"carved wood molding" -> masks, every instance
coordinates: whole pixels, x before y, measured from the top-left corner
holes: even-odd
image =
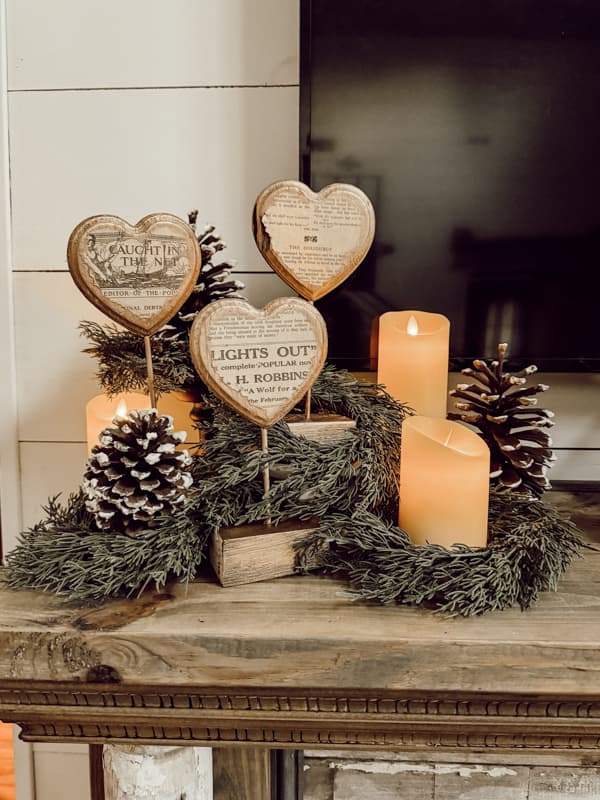
[[[96,743],[101,742],[150,744],[237,745],[283,747],[386,749],[416,750],[428,748],[546,751],[587,751],[600,749],[600,702],[585,697],[429,696],[401,692],[337,694],[334,690],[305,691],[178,688],[175,692],[161,687],[126,687],[113,684],[22,684],[0,690],[0,719],[21,725],[24,740]]]

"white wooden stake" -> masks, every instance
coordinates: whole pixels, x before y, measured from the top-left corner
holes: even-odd
[[[144,336],[145,355],[147,370],[147,386],[152,408],[157,409],[157,404],[152,356],[150,336]]]
[[[266,497],[270,490],[270,472],[268,464],[263,469],[263,486],[264,496]],[[261,449],[263,453],[268,454],[268,429],[261,426]],[[269,512],[266,519],[266,524],[271,526],[271,517]]]

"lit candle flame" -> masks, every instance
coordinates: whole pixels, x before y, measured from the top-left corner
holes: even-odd
[[[115,418],[124,419],[127,415],[127,406],[125,400],[121,399],[118,403],[115,412]]]
[[[414,315],[411,315],[408,321],[407,326],[407,334],[414,336],[419,333],[418,323]]]

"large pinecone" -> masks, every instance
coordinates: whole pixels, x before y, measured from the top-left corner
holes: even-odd
[[[191,474],[184,469],[192,462],[187,450],[179,450],[175,448],[185,440],[186,432],[173,432],[173,421],[170,416],[158,414],[155,409],[138,411],[132,410],[125,419],[115,419],[112,426],[103,430],[87,464],[83,480],[83,488],[87,495],[86,508],[94,515],[98,528],[132,535],[153,526],[157,518],[172,512],[185,501],[185,491],[192,483]]]
[[[515,374],[502,371],[508,344],[498,344],[499,357],[488,366],[484,360],[475,360],[472,367],[461,371],[475,382],[468,384],[459,384],[449,395],[460,399],[454,404],[459,413],[449,413],[447,418],[465,422],[475,427],[489,446],[491,454],[491,480],[508,489],[529,490],[535,497],[551,486],[546,477],[546,470],[556,458],[549,446],[553,443],[548,433],[541,429],[553,426],[553,412],[536,407],[538,400],[533,396],[550,388],[544,384],[525,387],[527,377],[538,370],[534,364]]]

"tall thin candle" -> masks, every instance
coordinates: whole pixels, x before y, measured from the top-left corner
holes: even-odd
[[[447,410],[447,394],[449,347],[449,321],[444,315],[411,310],[396,312],[387,312],[380,317],[379,338],[378,380],[395,399],[408,405],[418,414],[445,419]]]

